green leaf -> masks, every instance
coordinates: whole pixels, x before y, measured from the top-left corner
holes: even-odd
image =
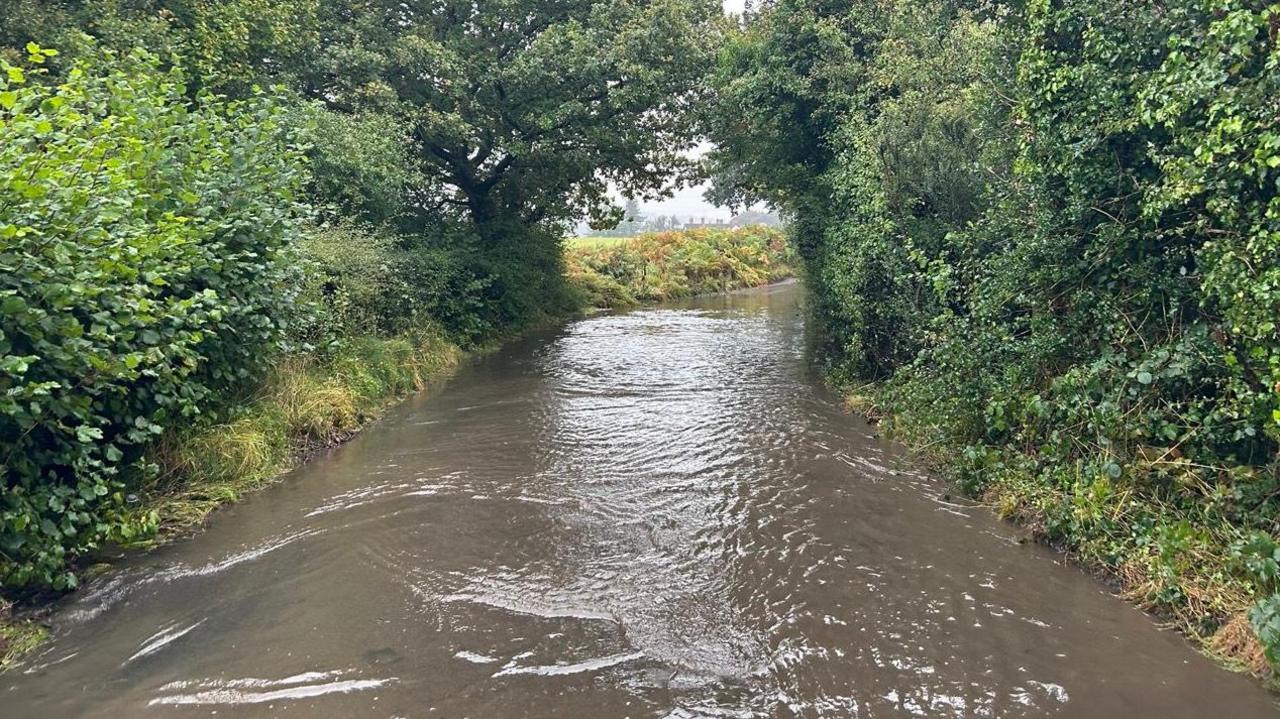
[[[78,440],[83,443],[88,443],[93,441],[102,439],[103,433],[101,429],[97,427],[83,426],[76,427],[76,435]]]
[[[16,315],[26,310],[27,306],[26,302],[22,298],[15,295],[9,295],[0,300],[0,314],[12,316]]]

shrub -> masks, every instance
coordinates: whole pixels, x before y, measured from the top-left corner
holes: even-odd
[[[450,246],[451,234],[438,238],[403,234],[347,221],[339,221],[309,228],[297,245],[305,272],[302,296],[308,309],[304,321],[295,323],[293,337],[298,345],[331,352],[349,339],[366,335],[391,337],[418,330],[427,325],[440,328],[453,342],[467,347],[529,322],[518,318],[505,306],[513,300],[495,288],[500,270],[464,243]]]
[[[0,503],[0,585],[10,588],[71,587],[76,581],[67,568],[69,560],[109,539],[128,539],[151,529],[153,518],[130,511],[126,501],[129,476],[138,471],[143,447],[166,428],[200,414],[217,394],[251,380],[282,336],[298,276],[288,249],[300,211],[295,197],[304,175],[273,99],[263,96],[232,103],[208,96],[188,100],[179,70],[162,70],[157,59],[139,51],[125,55],[103,51],[74,63],[63,78],[47,76],[39,67],[54,52],[29,44],[29,66],[0,65],[0,463],[6,478]]]
[[[411,327],[422,320],[420,296],[428,293],[427,288],[413,285],[407,276],[408,254],[397,246],[397,238],[390,233],[346,222],[308,228],[299,242],[299,253],[305,264],[305,283],[302,297],[313,305],[308,324],[295,328],[299,338],[322,347],[355,335],[368,334],[391,335]]]
[[[314,205],[334,207],[336,216],[357,217],[376,226],[388,225],[404,218],[409,212],[407,206],[411,191],[421,194],[428,192],[429,180],[415,169],[410,154],[410,128],[404,121],[374,113],[343,113],[328,109],[317,103],[303,103],[291,109],[290,122],[306,132],[311,181],[308,190]]]

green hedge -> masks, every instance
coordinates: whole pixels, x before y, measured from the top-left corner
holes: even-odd
[[[723,53],[711,157],[724,196],[767,199],[789,211],[831,348],[833,377],[875,402],[902,435],[930,447],[953,477],[1088,562],[1112,570],[1134,599],[1173,618],[1184,631],[1261,670],[1263,648],[1280,661],[1280,156],[1280,5],[1248,0],[1178,0],[1163,3],[1075,0],[1012,2],[778,0],[753,19]],[[1247,650],[1224,648],[1249,614],[1260,643]]]
[[[75,62],[64,76],[53,77],[40,70],[53,51],[30,45],[26,68],[0,64],[0,464],[5,478],[0,504],[0,585],[11,589],[74,586],[67,560],[112,539],[126,540],[148,530],[154,519],[127,506],[127,480],[138,471],[144,445],[171,425],[191,421],[217,394],[248,380],[281,338],[299,276],[288,250],[300,211],[296,199],[304,168],[284,129],[276,102],[264,96],[233,103],[210,97],[188,98],[181,74],[140,51],[125,56],[102,51]]]

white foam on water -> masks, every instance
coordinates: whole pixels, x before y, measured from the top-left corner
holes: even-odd
[[[493,675],[495,677],[518,675],[559,676],[596,671],[645,657],[642,651],[618,654],[567,664],[522,666],[513,666],[509,665]]]
[[[162,629],[146,639],[138,651],[123,662],[122,666],[144,657],[154,654],[173,642],[189,633],[204,623],[203,619],[181,629],[172,624]]]
[[[311,698],[332,694],[342,694],[379,688],[397,680],[395,678],[363,679],[324,681],[333,678],[337,674],[332,672],[308,672],[277,680],[258,679],[250,678],[229,680],[221,682],[176,682],[165,685],[162,690],[182,689],[192,685],[209,687],[200,691],[155,697],[148,702],[148,706],[209,705],[233,705],[256,704]]]

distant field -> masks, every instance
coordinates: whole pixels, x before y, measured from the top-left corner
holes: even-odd
[[[649,301],[664,300],[758,286],[791,277],[795,260],[782,230],[764,227],[739,228],[708,228],[643,234],[629,238],[570,238],[565,258],[566,276],[585,306],[602,309],[628,307]]]
[[[622,237],[579,237],[569,238],[568,243],[570,247],[580,248],[605,246],[628,240],[634,239],[635,236],[626,236]]]

